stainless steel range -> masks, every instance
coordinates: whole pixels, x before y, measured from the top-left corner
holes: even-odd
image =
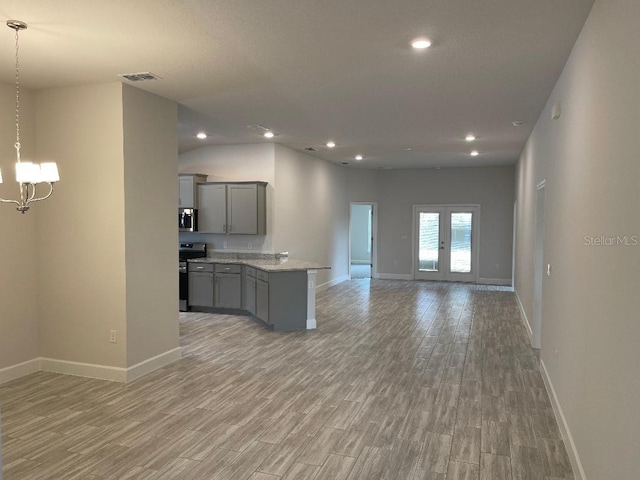
[[[194,242],[181,242],[179,245],[179,311],[188,311],[188,278],[187,259],[206,257],[207,248],[206,243]]]

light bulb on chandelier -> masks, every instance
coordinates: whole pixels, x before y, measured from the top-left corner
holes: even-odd
[[[12,203],[16,205],[17,210],[23,214],[29,210],[29,203],[43,200],[49,197],[53,192],[53,183],[60,180],[56,163],[52,162],[45,162],[41,164],[35,164],[31,162],[24,162],[21,160],[20,125],[20,86],[19,63],[19,31],[27,28],[27,24],[17,20],[7,20],[7,26],[15,31],[15,62],[16,94],[16,142],[14,146],[16,150],[16,180],[19,185],[19,192],[20,196],[19,200],[15,200],[0,198],[0,202],[5,203]],[[46,183],[49,187],[49,191],[44,196],[36,197],[37,184]],[[0,185],[2,182],[2,175],[0,170]]]

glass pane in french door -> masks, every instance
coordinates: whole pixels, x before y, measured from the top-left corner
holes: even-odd
[[[439,271],[439,259],[440,217],[440,213],[423,212],[419,212],[419,259],[418,270],[424,272],[435,272]]]
[[[471,273],[472,248],[472,234],[473,214],[468,212],[456,212],[450,214],[450,272],[455,273]]]

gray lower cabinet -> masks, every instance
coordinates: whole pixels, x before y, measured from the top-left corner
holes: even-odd
[[[256,283],[256,317],[268,324],[270,324],[269,319],[269,283],[257,278]]]
[[[212,264],[194,264],[190,263],[188,267],[189,297],[189,305],[199,307],[214,307],[214,273]]]
[[[241,266],[237,265],[215,264],[215,307],[223,308],[238,309],[242,309],[242,283]]]
[[[214,264],[193,262],[188,265],[189,281],[189,305],[197,310],[206,311],[217,308],[221,309],[244,310],[276,331],[299,330],[306,329],[307,311],[307,271],[267,272],[253,267],[234,264]]]
[[[256,285],[255,268],[251,267],[245,267],[244,284],[244,288],[243,292],[244,298],[244,304],[243,308],[251,314],[256,316],[256,291],[257,287]]]
[[[257,269],[256,280],[256,317],[269,325],[276,331],[299,330],[306,329],[307,309],[307,271],[267,272]]]

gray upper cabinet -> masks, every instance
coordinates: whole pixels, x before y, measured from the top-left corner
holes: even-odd
[[[266,235],[266,182],[244,182],[222,183],[211,182],[198,185],[199,197],[199,232],[205,233],[255,235]]]
[[[178,208],[198,208],[198,196],[197,185],[206,182],[208,176],[200,174],[180,174],[178,178],[179,182],[179,195]]]
[[[214,183],[206,183],[198,185],[199,199],[199,233],[210,233],[225,234],[227,227],[226,215],[227,205],[226,185]]]

